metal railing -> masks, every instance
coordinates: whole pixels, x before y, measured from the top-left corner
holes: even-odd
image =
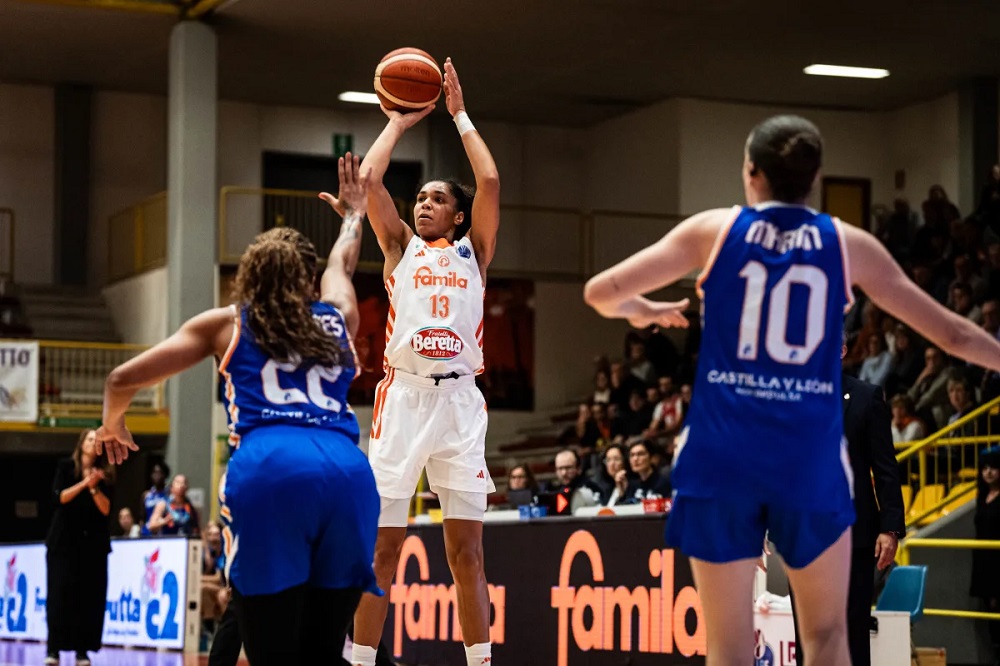
[[[601,268],[616,262],[659,239],[685,216],[626,211],[503,204],[501,208],[503,221],[490,274],[551,279],[585,279]],[[221,188],[219,204],[219,264],[236,265],[246,247],[259,232],[277,226],[287,226],[299,230],[313,241],[321,255],[334,243],[340,227],[338,216],[312,191],[267,189],[228,186]],[[383,264],[382,254],[370,226],[365,224],[359,265],[369,270],[380,269]],[[396,198],[394,202],[401,219],[411,223],[414,202]],[[628,234],[622,234],[623,225],[628,225]],[[524,233],[531,229],[530,238]]]
[[[7,208],[0,208],[0,277],[13,282],[14,274],[14,252],[15,230],[15,213],[13,209]]]
[[[1000,411],[1000,396],[977,408],[922,440],[896,444],[897,449],[903,449],[897,456],[897,462],[905,464],[903,485],[914,483],[914,502],[919,497],[922,489],[940,486],[940,497],[919,511],[909,510],[905,521],[907,529],[924,526],[947,514],[947,508],[956,508],[970,499],[975,490],[980,449],[1000,442],[1000,432],[996,432],[995,422]]]
[[[139,274],[166,264],[167,256],[167,192],[159,192],[109,217],[108,247],[108,281],[112,282]]]
[[[145,350],[146,346],[140,345],[53,341],[40,341],[39,394],[39,417],[41,422],[51,425],[98,418],[101,414],[105,381],[111,370]],[[139,390],[131,404],[129,413],[135,415],[159,415],[165,412],[163,384]]]
[[[907,538],[900,542],[897,558],[903,566],[911,564],[910,550],[914,548],[969,549],[976,550],[1000,550],[1000,541],[993,541],[969,539],[941,539],[919,538]],[[974,619],[1000,620],[1000,613],[992,613],[976,611],[924,608],[923,613],[930,616],[956,617]]]

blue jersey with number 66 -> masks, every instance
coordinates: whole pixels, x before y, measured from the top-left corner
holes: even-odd
[[[721,497],[825,511],[850,510],[853,483],[843,438],[841,380],[842,315],[852,299],[840,221],[803,206],[770,202],[753,207],[734,208],[732,221],[721,230],[709,261],[698,281],[702,304],[702,335],[691,409],[677,443],[672,479],[676,493],[693,497]]]
[[[295,425],[337,430],[348,436],[356,443],[359,435],[357,420],[347,401],[348,389],[356,373],[355,358],[343,315],[333,305],[315,301],[311,306],[314,319],[326,333],[338,341],[342,349],[341,365],[326,367],[311,363],[282,363],[269,358],[261,349],[247,323],[247,312],[245,308],[239,312],[239,322],[231,344],[220,364],[220,372],[226,382],[223,388],[231,434],[230,445],[238,446],[240,437],[261,426],[276,425]]]

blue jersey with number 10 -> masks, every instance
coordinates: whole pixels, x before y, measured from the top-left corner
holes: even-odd
[[[314,318],[326,333],[340,342],[342,349],[342,364],[326,368],[315,364],[281,363],[269,358],[260,348],[247,324],[247,313],[244,308],[239,314],[239,326],[225,358],[220,364],[220,372],[225,379],[225,397],[231,434],[230,445],[238,447],[240,438],[257,427],[272,425],[298,425],[339,431],[356,443],[359,435],[357,420],[347,401],[348,389],[356,373],[355,359],[343,316],[334,306],[321,302],[314,302],[311,307]]]
[[[699,279],[702,296],[702,335],[691,409],[678,442],[672,482],[677,493],[693,497],[723,497],[820,510],[850,510],[852,481],[843,440],[841,382],[842,316],[851,298],[839,221],[805,207],[773,203],[735,209],[732,224],[721,231],[708,266]]]

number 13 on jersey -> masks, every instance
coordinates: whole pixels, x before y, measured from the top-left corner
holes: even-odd
[[[807,363],[824,338],[828,295],[828,277],[819,267],[794,263],[769,291],[769,298],[765,346],[768,356],[779,364],[803,365]],[[761,262],[750,260],[738,274],[746,283],[742,312],[740,321],[737,356],[741,360],[757,361],[765,291],[769,272]],[[789,322],[789,310],[792,284],[799,284],[809,289],[804,326],[803,344],[797,345],[788,342],[789,323],[801,326],[802,322]]]
[[[445,295],[435,295],[430,295],[432,317],[437,318],[445,318],[449,316],[450,310],[450,304],[449,297]]]

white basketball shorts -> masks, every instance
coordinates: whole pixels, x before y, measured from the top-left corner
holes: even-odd
[[[430,489],[436,492],[441,488],[488,494],[496,491],[485,462],[485,442],[488,420],[485,401],[472,374],[437,380],[410,374],[390,368],[376,391],[372,428],[368,454],[380,496],[392,499],[410,498],[414,493],[422,471],[426,468]]]

